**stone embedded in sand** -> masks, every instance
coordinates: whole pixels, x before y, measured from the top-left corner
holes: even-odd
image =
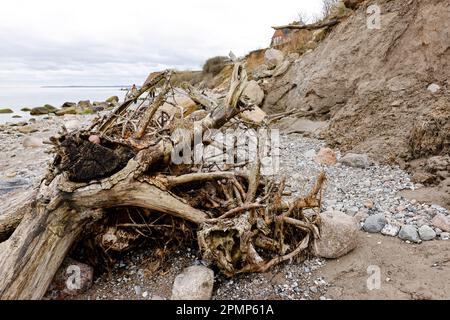
[[[427,89],[429,91],[434,94],[435,93],[436,93],[440,90],[440,86],[434,83],[432,84],[430,84]]]
[[[27,134],[33,133],[38,131],[37,127],[34,125],[25,125],[27,126],[22,126],[17,129],[20,133]]]
[[[192,266],[183,270],[183,272],[176,277],[173,286],[172,291],[172,295],[171,300],[207,300],[211,299],[213,289],[214,279],[214,272],[210,269],[206,267],[202,266]]]
[[[328,148],[323,148],[322,147],[315,158],[315,162],[319,164],[329,165],[333,165],[336,164],[337,160],[335,152],[332,149]]]
[[[313,254],[319,257],[333,259],[341,257],[354,249],[357,245],[357,238],[358,226],[356,220],[342,212],[336,211],[328,211],[320,214],[320,239],[314,239],[312,247]]]
[[[384,228],[387,223],[385,216],[381,214],[376,214],[378,215],[373,215],[368,217],[364,223],[363,227],[364,231],[371,233],[379,233]]]
[[[72,131],[74,131],[80,129],[82,125],[81,122],[75,119],[64,122],[64,125],[69,132]]]
[[[364,207],[365,207],[369,209],[373,209],[374,205],[374,202],[372,200],[368,199],[363,203]]]
[[[431,222],[433,226],[445,232],[450,232],[450,219],[446,216],[443,214],[440,213],[436,215]]]
[[[366,154],[361,154],[349,153],[342,157],[339,162],[347,166],[357,168],[365,168],[369,166],[370,165],[368,157]]]
[[[41,138],[28,136],[29,137],[25,137],[22,143],[25,148],[34,148],[43,146],[43,141]]]
[[[425,241],[429,241],[435,239],[436,235],[436,233],[431,227],[427,225],[424,225],[420,227],[418,231],[420,236],[421,240]]]
[[[417,243],[420,243],[421,241],[416,227],[411,225],[405,225],[400,229],[399,236],[400,239],[409,241]]]

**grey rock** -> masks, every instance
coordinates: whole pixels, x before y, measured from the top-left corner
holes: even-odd
[[[351,207],[346,210],[346,212],[347,214],[353,217],[354,216],[359,212],[359,208],[354,206]]]
[[[250,104],[258,106],[261,104],[264,98],[264,92],[255,80],[253,80],[248,82],[248,84],[244,90],[242,96],[242,98]]]
[[[77,104],[73,102],[65,102],[61,107],[62,109],[67,108],[72,108],[76,107]]]
[[[431,227],[427,225],[424,225],[420,227],[418,231],[420,236],[421,240],[425,241],[429,241],[432,240],[436,238],[436,233]]]
[[[275,49],[272,48],[265,51],[265,63],[267,66],[269,70],[276,68],[279,65],[283,62],[284,58],[284,54],[282,51]]]
[[[361,168],[366,168],[370,165],[368,157],[366,154],[359,154],[349,153],[342,157],[339,161],[340,163],[350,167]]]
[[[54,113],[58,111],[58,109],[50,105],[46,105],[42,107],[38,107],[31,109],[30,114],[31,115],[46,115],[50,113]]]
[[[206,267],[202,266],[192,266],[183,270],[183,272],[176,277],[173,286],[172,291],[172,295],[171,300],[207,300],[211,299],[214,281],[214,272],[210,269]]]
[[[278,65],[274,71],[273,76],[276,77],[280,76],[286,73],[288,70],[291,64],[288,60],[284,60],[280,65]]]
[[[363,227],[364,231],[371,233],[377,233],[381,232],[381,231],[387,223],[385,216],[381,214],[376,214],[378,215],[373,215],[368,217],[365,221]]]
[[[409,241],[417,243],[420,243],[421,240],[420,239],[419,234],[416,227],[415,227],[411,225],[405,225],[400,229],[399,236],[400,239]]]
[[[295,53],[289,53],[287,56],[288,61],[293,62],[297,60],[298,58],[299,60],[300,55],[298,53],[294,52]]]
[[[273,75],[274,71],[275,70],[269,70],[269,68],[264,64],[263,64],[259,66],[253,71],[253,78],[256,80],[270,77]]]

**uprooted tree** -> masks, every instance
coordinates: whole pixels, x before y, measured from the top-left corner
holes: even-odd
[[[188,94],[203,110],[188,114],[183,110],[177,115],[154,116],[173,91],[170,82],[171,71],[152,74],[135,97],[131,97],[105,117],[97,119],[89,129],[69,133],[63,129],[59,136],[51,139],[56,155],[38,189],[5,206],[0,219],[0,241],[7,238],[0,246],[0,299],[39,299],[44,295],[55,274],[66,256],[77,241],[96,225],[97,233],[94,243],[104,254],[112,247],[125,250],[131,248],[131,241],[147,232],[163,236],[168,234],[157,230],[179,230],[193,233],[204,259],[211,261],[227,276],[245,272],[262,272],[277,264],[307,252],[311,240],[319,237],[318,216],[313,209],[305,213],[305,209],[320,208],[321,187],[326,177],[321,173],[308,196],[290,201],[283,200],[285,180],[274,182],[261,174],[261,162],[257,156],[255,162],[245,164],[239,169],[234,166],[205,166],[201,164],[174,164],[170,158],[176,147],[184,144],[194,149],[196,129],[203,131],[244,125],[238,115],[253,108],[242,95],[247,85],[247,75],[242,65],[236,62],[228,94],[223,100],[215,101],[189,87]],[[136,103],[139,97],[157,88],[158,96],[148,105]],[[121,213],[120,220],[108,221],[112,209]],[[212,137],[204,134],[200,144],[213,144]],[[184,134],[175,134],[178,128],[184,128]]]

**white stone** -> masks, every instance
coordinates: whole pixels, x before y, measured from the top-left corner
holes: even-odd
[[[435,239],[436,235],[436,233],[431,227],[427,225],[424,225],[420,227],[418,231],[420,236],[421,240],[425,241],[429,241]]]
[[[381,231],[382,234],[387,236],[396,237],[398,234],[401,228],[395,225],[388,224],[384,226],[384,227]]]
[[[430,84],[427,89],[429,91],[432,93],[436,93],[440,90],[440,86],[434,83],[432,84]]]
[[[172,295],[171,300],[207,300],[211,299],[213,289],[214,279],[214,272],[210,269],[206,267],[202,266],[192,266],[183,270],[183,272],[176,277],[173,286],[172,291]]]
[[[64,123],[65,128],[70,132],[71,131],[75,131],[81,128],[82,125],[80,121],[75,119],[71,120],[69,120]]]
[[[30,137],[25,137],[22,143],[25,148],[35,148],[43,146],[43,141],[42,139],[37,137],[33,137],[29,136]]]

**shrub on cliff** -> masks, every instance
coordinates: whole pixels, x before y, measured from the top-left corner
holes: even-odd
[[[206,74],[211,74],[214,76],[218,75],[224,68],[225,66],[229,64],[230,60],[229,58],[221,56],[217,56],[209,59],[206,61],[203,67],[203,73]]]

